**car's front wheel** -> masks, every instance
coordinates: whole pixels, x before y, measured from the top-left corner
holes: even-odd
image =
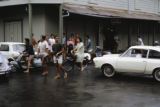
[[[111,65],[104,65],[102,68],[102,70],[103,74],[107,77],[113,77],[115,75],[115,71]]]
[[[157,69],[153,72],[153,76],[156,81],[160,82],[160,68],[158,69]]]

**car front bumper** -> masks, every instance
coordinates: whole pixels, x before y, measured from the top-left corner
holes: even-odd
[[[9,70],[5,71],[4,70],[0,70],[0,75],[9,74],[11,72]]]

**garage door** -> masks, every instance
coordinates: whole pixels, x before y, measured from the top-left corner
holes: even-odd
[[[5,41],[8,42],[22,42],[22,26],[21,21],[13,21],[11,22],[5,22]]]

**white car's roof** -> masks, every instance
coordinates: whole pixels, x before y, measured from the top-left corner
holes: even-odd
[[[149,49],[154,50],[160,51],[160,46],[131,46],[130,49],[134,49],[132,48],[137,49],[142,49],[151,50]]]
[[[0,42],[0,44],[11,44],[9,45],[16,44],[23,44],[25,43],[17,42]]]

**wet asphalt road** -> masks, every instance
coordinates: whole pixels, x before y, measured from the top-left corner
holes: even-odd
[[[16,73],[12,74],[8,80],[1,77],[0,82],[0,107],[160,107],[160,83],[156,82],[150,77],[137,76],[129,75],[118,75],[113,78],[108,79],[101,75],[101,73],[96,71],[91,65],[83,72],[78,72],[76,69],[74,72],[70,72],[69,79],[65,80],[66,79],[55,80],[54,78],[55,74],[54,67],[50,67],[50,71],[47,77],[40,76],[41,72],[38,70],[33,72],[29,74],[20,73]]]

